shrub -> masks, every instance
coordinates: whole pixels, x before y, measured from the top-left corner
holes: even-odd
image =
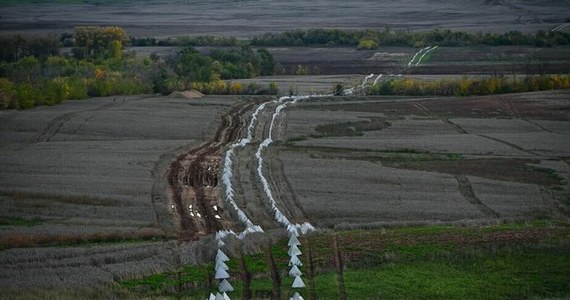
[[[0,108],[4,109],[9,108],[18,108],[17,104],[18,103],[14,101],[15,97],[15,93],[14,86],[12,82],[5,78],[0,78]]]
[[[373,50],[378,48],[378,44],[376,41],[369,39],[362,39],[364,40],[360,40],[359,45],[358,43],[357,49],[362,50]]]

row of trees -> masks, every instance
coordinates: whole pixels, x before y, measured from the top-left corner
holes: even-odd
[[[236,49],[215,49],[208,55],[201,54],[192,48],[187,48],[181,51],[177,57],[171,62],[177,75],[186,77],[193,81],[206,82],[218,79],[230,79],[249,78],[260,75],[272,75],[275,67],[272,55],[265,49],[254,50],[247,46]]]
[[[474,33],[437,29],[425,32],[395,31],[389,29],[381,30],[365,30],[345,31],[334,29],[311,29],[307,30],[297,30],[278,33],[267,33],[251,40],[251,46],[301,46],[322,45],[345,46],[357,46],[362,49],[373,49],[379,46],[400,46],[423,47],[428,45],[453,46],[488,45],[496,46],[505,45],[522,45],[544,47],[570,45],[570,33],[559,31],[539,31],[535,33],[524,33],[517,31],[512,31],[504,33]]]
[[[56,36],[37,37],[25,38],[19,35],[13,36],[0,36],[0,61],[7,62],[11,62],[19,60],[27,56],[34,56],[41,59],[51,56],[59,54],[60,42]]]
[[[0,108],[26,109],[39,105],[53,105],[69,99],[81,99],[89,97],[125,94],[156,93],[168,94],[174,91],[196,89],[205,93],[228,94],[277,94],[277,85],[272,85],[265,87],[253,84],[244,86],[238,83],[227,83],[223,80],[234,79],[273,74],[275,66],[272,55],[266,50],[262,49],[255,51],[249,47],[215,50],[208,55],[201,54],[191,48],[184,49],[177,55],[162,59],[156,56],[138,59],[134,53],[124,54],[123,47],[128,41],[125,31],[118,27],[88,27],[76,27],[73,34],[64,38],[73,41],[73,56],[57,56],[58,51],[48,47],[44,52],[23,52],[23,50],[5,50],[8,54],[0,65]],[[16,45],[36,45],[32,42],[23,42]],[[23,55],[36,53],[39,55]]]
[[[142,37],[130,37],[130,45],[135,46],[171,46],[186,47],[209,46],[217,47],[234,46],[240,46],[241,44],[239,40],[235,37],[219,36],[205,35],[207,36],[187,36],[171,37],[162,40],[154,38]]]
[[[570,89],[570,75],[541,75],[539,76],[527,76],[522,78],[494,77],[467,78],[457,79],[443,79],[435,81],[429,81],[406,78],[382,81],[375,85],[371,86],[367,93],[373,95],[402,95],[425,96],[468,96],[526,92],[561,89]]]

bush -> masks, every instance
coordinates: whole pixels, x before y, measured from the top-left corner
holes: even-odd
[[[17,103],[19,109],[27,109],[35,107],[38,101],[39,97],[35,91],[36,90],[31,84],[25,83],[23,84],[16,85],[15,92],[15,99]]]
[[[15,91],[14,86],[12,82],[5,78],[0,78],[0,108],[4,109],[9,108],[18,108],[17,103],[17,101],[14,101],[15,97]]]
[[[357,49],[362,50],[373,50],[378,48],[378,44],[376,41],[368,39],[364,39],[360,41],[357,47]]]

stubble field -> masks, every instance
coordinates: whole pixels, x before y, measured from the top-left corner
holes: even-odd
[[[112,24],[123,27],[134,36],[151,36],[202,35],[209,34],[248,37],[262,33],[312,27],[350,29],[372,28],[381,29],[386,27],[408,30],[425,30],[443,27],[451,29],[474,31],[501,31],[506,28],[524,31],[548,30],[566,22],[568,18],[565,1],[528,1],[482,0],[472,1],[464,0],[451,2],[422,0],[392,1],[380,1],[361,0],[348,3],[336,1],[314,1],[309,3],[301,0],[279,2],[266,0],[246,1],[189,1],[185,0],[169,1],[125,1],[111,2],[106,0],[81,2],[72,0],[61,1],[56,7],[48,3],[39,3],[2,0],[0,24],[4,32],[31,34],[59,33],[70,30],[76,25],[105,25]]]
[[[258,170],[263,171],[280,210],[293,223],[311,222],[319,231],[302,238],[307,283],[319,299],[335,299],[340,291],[335,249],[345,262],[346,293],[353,299],[404,298],[497,298],[568,297],[570,189],[570,94],[569,90],[473,97],[351,96],[309,98],[287,107],[275,120],[271,146],[263,151],[264,164],[258,169],[257,151],[269,134],[277,97],[208,96],[200,98],[148,95],[97,98],[22,111],[0,111],[0,298],[110,298],[183,297],[202,299],[216,289],[212,275],[215,250],[213,235],[218,229],[244,230],[230,204],[223,197],[223,158],[229,146],[244,137],[256,106],[268,102],[253,125],[251,142],[234,150],[232,182],[237,207],[267,234],[253,234],[241,241],[233,237],[226,247],[236,298],[244,293],[244,274],[251,272],[253,298],[269,298],[272,283],[282,287],[282,298],[292,295],[284,233],[267,198]],[[365,1],[220,1],[120,1],[109,6],[106,0],[88,0],[86,5],[70,0],[58,6],[0,0],[0,34],[44,35],[71,31],[76,25],[118,25],[134,36],[224,35],[248,38],[258,34],[304,28],[432,30],[437,28],[492,32],[549,30],[568,22],[565,1]],[[521,77],[527,74],[566,73],[570,67],[568,47],[542,48],[522,46],[488,47],[439,47],[415,67],[405,67],[419,49],[381,46],[375,50],[357,50],[353,47],[269,47],[286,74],[294,74],[299,65],[309,68],[309,76],[283,75],[240,80],[243,84],[276,82],[282,94],[329,94],[337,83],[346,88],[357,86],[370,73],[425,79],[488,75]],[[141,57],[156,53],[163,57],[180,50],[172,47],[133,48]],[[282,282],[271,281],[266,255],[274,255]],[[248,271],[238,264],[236,258],[243,259]]]
[[[364,97],[358,100],[349,98],[336,100],[305,102],[287,114],[285,142],[279,152],[285,172],[300,203],[307,214],[320,221],[319,225],[340,228],[379,226],[394,223],[410,224],[419,223],[462,223],[483,222],[494,219],[525,220],[539,218],[560,217],[568,195],[568,133],[570,129],[565,104],[568,92],[549,92],[459,99],[439,98],[416,98]]]

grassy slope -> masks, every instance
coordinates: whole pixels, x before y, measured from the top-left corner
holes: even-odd
[[[570,283],[567,279],[570,275],[570,223],[552,224],[548,222],[536,222],[532,224],[516,224],[498,225],[481,228],[466,228],[446,226],[436,226],[379,230],[345,231],[337,234],[345,262],[345,284],[349,299],[376,299],[380,298],[395,299],[433,298],[448,299],[492,299],[542,297],[561,297],[570,295]],[[215,288],[207,289],[208,274],[212,273],[213,264],[197,267],[187,266],[178,273],[163,273],[146,278],[122,282],[122,286],[128,289],[137,297],[145,295],[182,295],[199,300]],[[327,233],[311,236],[309,241],[313,250],[314,266],[318,273],[314,280],[318,299],[337,299],[336,277],[332,267],[331,235]],[[271,281],[267,275],[268,270],[262,255],[247,256],[247,266],[253,274],[252,291],[261,295],[271,290]],[[285,241],[273,246],[273,253],[277,261],[279,270],[285,272],[288,268]],[[237,299],[241,294],[237,263],[232,259],[229,264],[233,277],[231,281],[236,289],[231,295]],[[282,274],[282,296],[292,295],[291,286],[292,280]],[[309,245],[304,242],[301,248],[305,260]],[[306,271],[306,265],[301,270]]]

